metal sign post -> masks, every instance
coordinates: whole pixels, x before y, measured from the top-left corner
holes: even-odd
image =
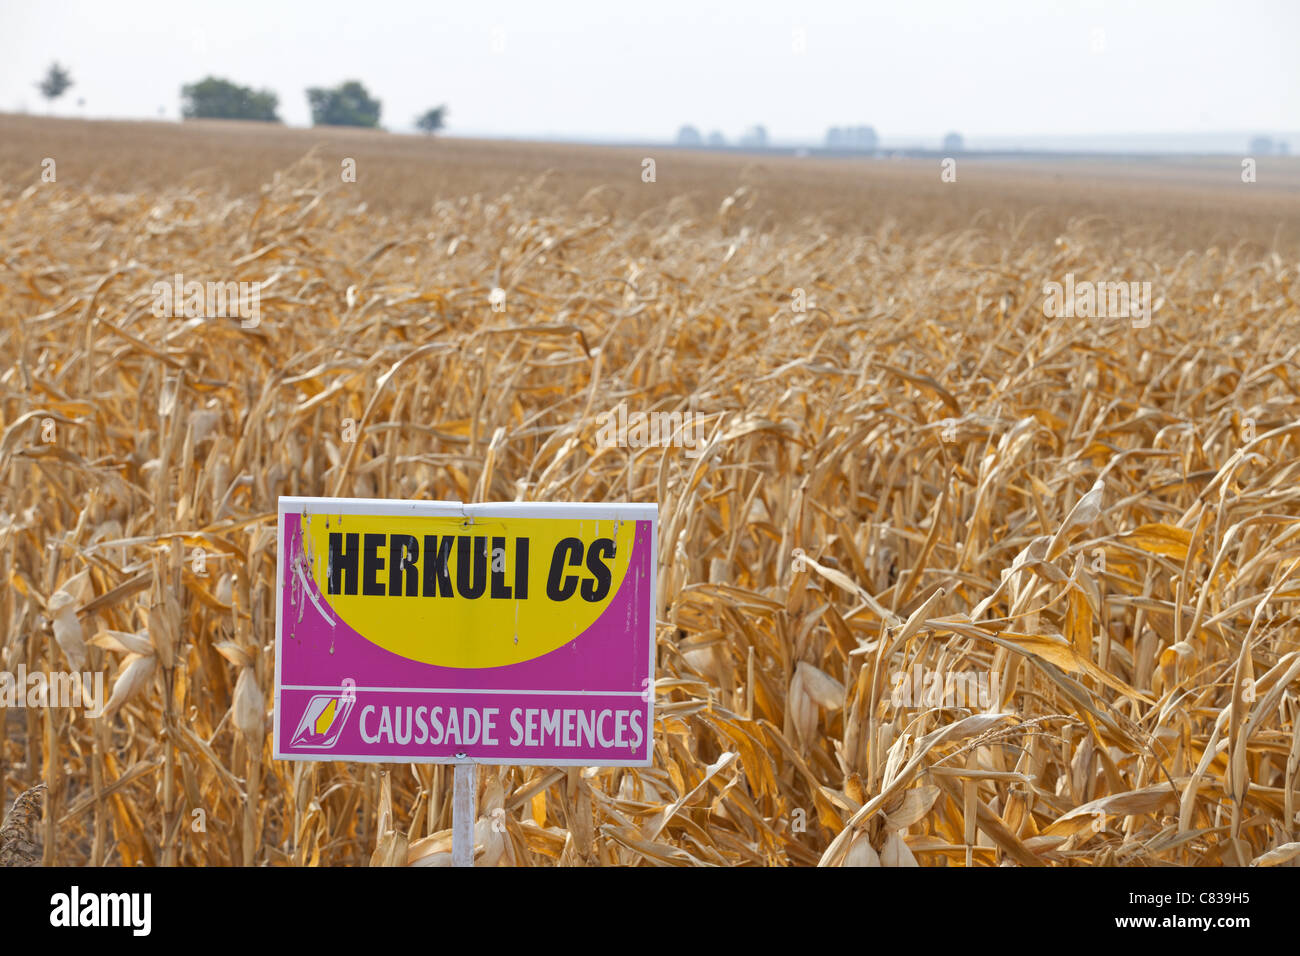
[[[474,867],[474,823],[476,816],[476,766],[472,761],[454,764],[453,799],[453,823],[452,866],[457,867]]]

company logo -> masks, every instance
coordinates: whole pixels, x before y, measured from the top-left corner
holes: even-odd
[[[619,447],[636,448],[659,447],[682,447],[687,458],[695,458],[703,454],[707,441],[708,416],[695,412],[629,412],[625,402],[621,402],[613,410],[601,412],[596,418],[600,426],[597,436],[597,445],[602,448]]]
[[[103,672],[27,672],[25,665],[20,663],[16,672],[0,671],[0,708],[47,707],[82,708],[87,717],[95,718],[102,715],[105,701]]]
[[[150,935],[152,898],[149,892],[139,893],[81,892],[78,885],[73,885],[68,893],[56,893],[51,898],[50,926],[64,928],[93,927],[127,927],[138,937]]]
[[[1043,292],[1046,297],[1043,308],[1044,316],[1056,318],[1132,318],[1132,328],[1144,328],[1150,326],[1153,306],[1151,282],[1101,281],[1097,282],[1087,281],[1076,282],[1074,273],[1066,273],[1064,285],[1053,280],[1044,284]]]
[[[928,670],[917,664],[911,670],[893,673],[890,703],[895,708],[945,708],[986,709],[1000,701],[1000,674],[993,672]]]
[[[196,280],[185,281],[183,274],[178,273],[171,284],[163,281],[155,282],[151,290],[154,297],[152,314],[159,318],[240,318],[242,328],[256,328],[260,323],[260,311],[261,283],[228,281],[202,283]]]
[[[309,749],[330,749],[334,747],[342,733],[355,704],[355,683],[349,679],[345,681],[341,694],[314,694],[308,701],[291,742],[291,746]]]

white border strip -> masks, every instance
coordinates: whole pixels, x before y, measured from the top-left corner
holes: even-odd
[[[657,523],[659,505],[652,503],[571,503],[537,502],[465,503],[450,501],[408,501],[387,499],[331,498],[288,496],[280,496],[278,513],[340,514],[374,515],[446,517],[462,516],[512,518],[538,518],[604,520],[649,520]]]

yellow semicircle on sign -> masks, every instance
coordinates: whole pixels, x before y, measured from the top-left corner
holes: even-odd
[[[584,633],[608,608],[629,571],[636,521],[475,517],[471,523],[457,517],[354,515],[316,513],[303,519],[303,551],[320,594],[340,619],[371,643],[410,660],[451,668],[490,668],[520,663],[549,653]],[[443,552],[446,536],[452,537],[446,579],[426,575],[425,545],[432,537],[436,552]],[[461,594],[461,538],[468,538],[467,590],[474,590],[485,573],[481,596],[468,598]],[[549,600],[546,587],[555,561],[560,582],[573,592],[563,600]],[[337,535],[336,552],[342,557],[336,578],[341,593],[330,594],[331,535]],[[399,544],[396,563],[391,547],[392,536],[413,535],[418,553],[413,555]],[[525,598],[519,595],[520,538],[527,540]],[[372,589],[382,584],[383,594],[365,594],[367,545],[372,545],[369,580]],[[575,562],[572,544],[556,553],[565,538],[581,542],[581,558]],[[600,568],[608,567],[609,583],[602,594]],[[612,557],[603,543],[592,558],[593,545],[602,539],[612,543]],[[394,562],[400,567],[395,595],[391,573]],[[509,590],[510,597],[492,597],[494,570],[497,593]],[[351,549],[359,549],[353,571]],[[449,581],[453,595],[442,593]],[[600,599],[585,600],[584,592]]]

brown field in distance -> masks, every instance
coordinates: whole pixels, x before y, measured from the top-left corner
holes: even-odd
[[[1300,164],[1261,159],[1258,184],[1241,184],[1239,161],[1018,163],[959,160],[957,184],[940,184],[937,163],[798,159],[438,139],[224,124],[93,123],[0,115],[0,671],[104,671],[112,699],[103,720],[66,708],[0,707],[0,805],[43,783],[44,810],[21,835],[39,792],[20,805],[0,859],[75,865],[445,864],[451,843],[448,768],[271,761],[276,496],[284,494],[477,500],[657,500],[661,521],[655,766],[643,769],[484,768],[480,773],[479,865],[1287,865],[1300,849],[1300,344]],[[623,402],[637,411],[689,411],[710,417],[710,444],[698,459],[675,447],[600,447],[597,416]],[[154,316],[151,286],[173,277],[261,283],[261,321]],[[1147,280],[1157,304],[1149,324],[1045,315],[1044,283]],[[900,678],[916,670],[985,678],[990,699],[929,702],[899,698]],[[341,158],[357,159],[358,183],[339,182]],[[641,183],[642,155],[657,159],[657,183]],[[57,160],[58,183],[39,182],[44,156]]]
[[[908,233],[1014,226],[1027,238],[1054,238],[1070,223],[1090,218],[1092,228],[1188,248],[1229,247],[1240,241],[1300,250],[1300,158],[1259,157],[1258,182],[1243,185],[1239,157],[1140,160],[987,160],[959,157],[958,184],[940,183],[937,161],[802,158],[693,151],[434,138],[335,128],[294,129],[271,124],[224,121],[163,122],[83,121],[0,114],[0,181],[18,187],[39,181],[42,158],[56,158],[60,183],[107,192],[145,191],[185,186],[219,194],[251,195],[313,148],[325,166],[337,169],[345,156],[357,160],[358,176],[342,195],[382,212],[426,213],[434,201],[476,194],[488,197],[542,178],[543,192],[563,204],[588,198],[593,208],[635,217],[678,200],[697,213],[709,213],[742,185],[756,194],[753,221],[769,228],[808,221],[869,235],[888,221]],[[641,182],[642,158],[656,158],[657,182]]]

